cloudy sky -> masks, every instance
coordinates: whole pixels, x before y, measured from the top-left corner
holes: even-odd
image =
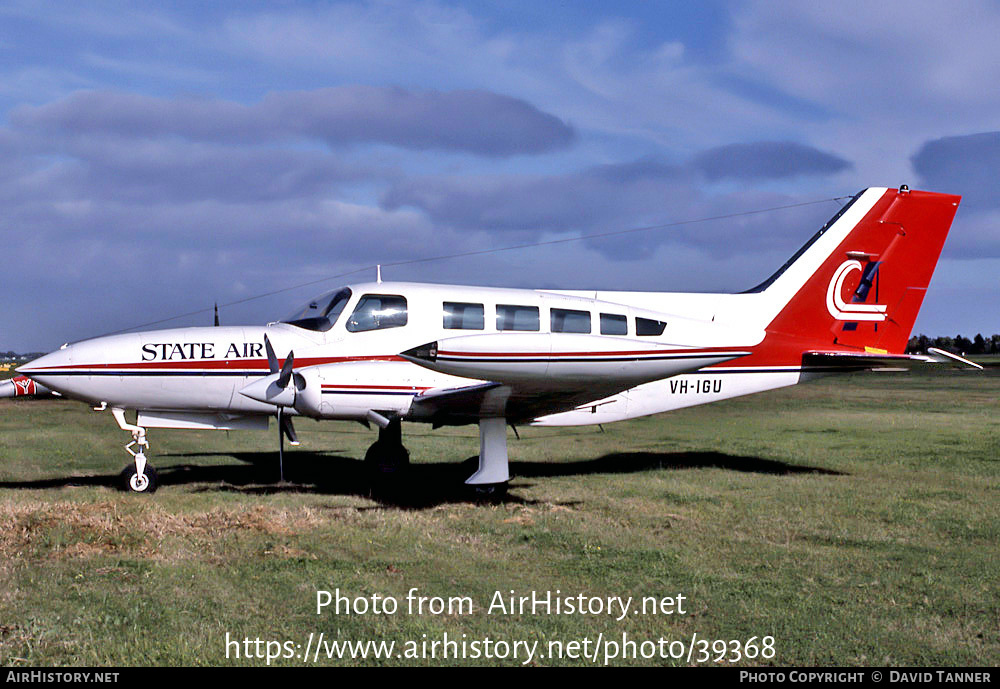
[[[0,5],[0,230],[7,264],[0,303],[0,350],[47,350],[75,340],[203,309],[210,310],[162,325],[209,324],[216,300],[224,323],[258,323],[284,316],[313,294],[352,280],[374,278],[373,270],[323,281],[376,263],[388,264],[384,278],[513,286],[688,291],[740,291],[764,279],[840,207],[834,199],[870,186],[908,185],[965,196],[916,329],[932,335],[1000,332],[1000,88],[1000,6],[994,2],[824,3],[539,2],[535,0],[175,3],[8,1]],[[434,262],[391,265],[415,259],[714,217],[815,201],[820,203],[598,239]]]

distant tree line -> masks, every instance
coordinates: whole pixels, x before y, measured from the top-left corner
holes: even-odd
[[[7,351],[5,352],[0,352],[0,361],[7,361],[30,360],[41,356],[45,353],[39,352],[23,353],[19,353],[12,351]]]
[[[928,347],[934,347],[954,353],[971,355],[982,354],[1000,354],[1000,334],[995,334],[989,337],[977,334],[971,339],[961,335],[931,338],[923,334],[910,338],[906,349],[907,353],[917,353],[926,352]]]

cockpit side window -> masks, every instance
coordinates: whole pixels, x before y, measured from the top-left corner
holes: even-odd
[[[334,325],[352,296],[351,290],[347,288],[328,292],[312,300],[294,314],[282,322],[298,327],[319,332],[329,331]]]
[[[638,317],[636,319],[636,336],[659,336],[663,334],[667,323],[662,321]]]
[[[407,302],[405,297],[396,295],[381,295],[367,294],[362,297],[346,324],[347,331],[358,332],[406,326],[407,322]]]

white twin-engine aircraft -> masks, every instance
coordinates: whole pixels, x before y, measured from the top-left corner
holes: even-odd
[[[903,351],[961,197],[901,189],[871,188],[859,193],[775,274],[755,288],[740,294],[703,294],[533,290],[390,282],[355,284],[320,295],[287,320],[262,326],[182,328],[110,336],[69,344],[20,368],[18,372],[62,395],[110,409],[120,427],[134,438],[125,448],[135,457],[122,473],[123,485],[135,492],[153,492],[158,478],[145,456],[148,428],[223,429],[266,429],[269,417],[278,416],[279,462],[285,436],[297,444],[292,416],[376,423],[380,434],[365,458],[376,474],[389,473],[409,462],[400,431],[402,420],[440,425],[478,424],[480,432],[479,468],[466,482],[486,491],[504,488],[508,480],[507,425],[565,426],[609,423],[791,385],[828,373],[892,367],[911,361],[945,361],[945,353],[909,357]],[[125,410],[137,410],[136,423],[126,421]]]

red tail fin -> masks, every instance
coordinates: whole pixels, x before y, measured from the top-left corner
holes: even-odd
[[[908,190],[904,187],[900,189],[869,189],[856,196],[850,205],[826,227],[783,270],[765,284],[764,294],[773,295],[778,312],[766,328],[771,345],[782,343],[790,349],[838,349],[903,353],[961,197],[952,195]]]

